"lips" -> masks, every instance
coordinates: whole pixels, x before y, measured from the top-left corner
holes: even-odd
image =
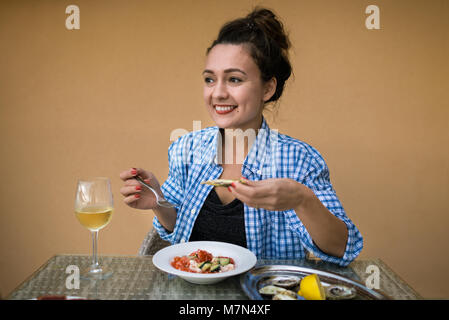
[[[214,105],[214,108],[217,113],[222,115],[230,113],[238,107],[234,105]]]

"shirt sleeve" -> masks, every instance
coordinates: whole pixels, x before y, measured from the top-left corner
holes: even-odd
[[[185,152],[185,148],[183,148],[183,139],[180,138],[171,144],[168,150],[168,156],[169,170],[168,177],[161,187],[161,190],[166,200],[179,206],[180,206],[184,198],[184,183],[185,179],[183,179],[186,173],[183,169],[187,162],[184,152]],[[156,216],[153,218],[153,225],[163,240],[168,241],[172,243],[173,233],[166,230],[161,224]],[[179,208],[175,207],[177,214]]]
[[[341,266],[346,266],[354,260],[360,253],[363,247],[363,239],[358,229],[347,216],[332,186],[330,181],[328,168],[321,156],[314,156],[308,164],[307,174],[303,175],[303,179],[299,182],[305,185],[312,190],[317,197],[328,210],[338,218],[345,223],[348,231],[348,239],[343,257],[337,257],[326,254],[316,246],[311,237],[294,210],[287,211],[287,215],[292,229],[299,233],[303,244],[304,248],[309,251],[322,260],[338,264]]]

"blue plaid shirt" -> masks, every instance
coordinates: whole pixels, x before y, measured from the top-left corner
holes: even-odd
[[[290,178],[310,188],[327,209],[346,224],[348,231],[348,238],[344,256],[340,258],[323,253],[314,243],[311,237],[294,210],[272,211],[250,207],[244,204],[244,212],[247,246],[258,258],[269,259],[300,259],[306,257],[306,250],[322,260],[346,266],[358,256],[363,246],[363,239],[359,231],[346,214],[331,184],[327,165],[317,150],[305,143],[271,129],[263,118],[263,123],[242,166],[242,176],[250,180],[261,180],[271,178]],[[217,162],[217,141],[219,134],[219,127],[210,127],[197,131],[191,132],[179,138],[171,144],[168,151],[169,163],[169,176],[161,187],[163,194],[168,201],[177,204],[177,219],[173,232],[168,233],[155,216],[153,223],[161,238],[173,244],[188,241],[196,218],[213,186],[200,184],[204,180],[218,179],[224,169]]]

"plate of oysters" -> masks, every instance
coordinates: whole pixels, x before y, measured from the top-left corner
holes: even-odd
[[[251,299],[256,300],[345,300],[353,299],[360,300],[382,300],[391,299],[390,297],[378,290],[370,289],[360,282],[345,277],[336,273],[309,268],[290,265],[261,265],[254,268],[241,276],[240,280],[242,288],[247,296]]]

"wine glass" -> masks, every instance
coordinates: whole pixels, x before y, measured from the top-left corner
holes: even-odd
[[[99,177],[83,180],[79,180],[77,186],[75,205],[75,214],[79,222],[85,227],[91,231],[92,236],[93,250],[92,265],[81,273],[81,277],[89,279],[104,279],[112,275],[112,272],[105,267],[99,265],[97,253],[98,231],[106,226],[110,222],[113,211],[113,198],[111,190],[111,184],[109,179],[104,177]]]

